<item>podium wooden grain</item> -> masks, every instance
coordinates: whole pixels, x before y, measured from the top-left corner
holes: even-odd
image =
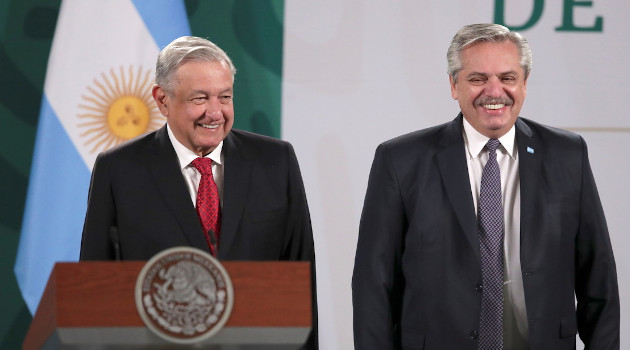
[[[94,328],[103,329],[146,328],[136,309],[134,291],[138,275],[145,262],[132,261],[130,262],[100,262],[56,263],[41,301],[23,345],[23,349],[41,349],[57,329],[72,329],[77,330]],[[223,265],[230,275],[234,289],[234,305],[231,315],[222,331],[226,329],[310,329],[312,317],[311,311],[310,268],[308,262],[246,262],[224,261]]]

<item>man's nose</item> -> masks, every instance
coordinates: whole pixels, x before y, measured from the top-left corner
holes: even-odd
[[[216,97],[212,97],[208,99],[206,109],[206,114],[214,119],[215,119],[221,116],[222,112],[221,111],[221,104],[218,98]]]
[[[485,93],[487,96],[496,97],[500,97],[504,95],[503,86],[503,84],[498,77],[491,77],[486,84]]]

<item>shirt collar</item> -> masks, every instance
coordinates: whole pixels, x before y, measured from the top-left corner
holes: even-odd
[[[481,134],[463,117],[463,121],[464,139],[470,158],[477,158],[490,138]],[[502,146],[507,152],[510,157],[514,159],[516,158],[515,136],[515,127],[514,124],[506,134],[499,138],[499,140]]]
[[[167,129],[169,138],[177,155],[180,165],[180,170],[188,167],[193,160],[199,157],[198,155],[186,147],[177,140],[174,135],[170,127],[167,122]],[[214,162],[218,164],[222,164],[221,159],[221,155],[222,151],[223,141],[221,141],[217,147],[204,158],[210,158]]]

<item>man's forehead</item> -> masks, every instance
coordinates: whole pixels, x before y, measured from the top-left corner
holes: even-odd
[[[501,63],[507,66],[514,66],[509,68],[506,67],[505,72],[512,70],[523,70],[520,66],[520,56],[517,45],[509,41],[496,43],[490,42],[479,43],[469,46],[462,50],[460,58],[461,58],[462,70],[467,69],[469,65],[473,64],[478,68],[485,65],[490,66],[495,66],[500,63]]]

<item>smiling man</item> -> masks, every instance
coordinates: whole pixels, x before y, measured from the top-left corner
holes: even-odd
[[[452,98],[458,100],[463,115],[467,122],[476,130],[485,136],[497,139],[506,134],[514,125],[518,117],[526,95],[527,74],[530,66],[520,66],[520,60],[519,47],[511,41],[498,42],[484,42],[464,48],[460,54],[460,61],[449,76]],[[526,60],[531,64],[531,57],[528,52]]]
[[[236,69],[225,52],[210,41],[195,37],[180,37],[164,48],[158,56],[153,97],[160,111],[167,121],[164,127],[100,154],[94,166],[83,233],[81,252],[81,260],[146,260],[162,250],[176,246],[191,246],[208,251],[223,260],[313,260],[314,252],[310,217],[299,167],[292,146],[287,142],[234,129],[233,85]]]
[[[519,116],[525,97],[532,59],[527,41],[519,34],[496,24],[474,24],[462,28],[454,37],[447,54],[451,95],[459,104],[461,112],[452,122],[398,137],[382,144],[377,148],[370,176],[361,219],[352,286],[353,292],[355,349],[421,349],[533,349],[575,349],[577,332],[588,349],[619,349],[620,315],[616,268],[606,222],[590,166],[585,141],[578,135],[545,126]]]
[[[155,82],[152,92],[157,106],[168,122],[162,128],[104,152],[98,156],[93,169],[81,247],[81,260],[146,260],[165,249],[177,246],[191,246],[207,251],[222,260],[302,260],[311,262],[314,283],[314,250],[310,217],[300,170],[293,148],[288,142],[234,129],[233,87],[236,70],[231,60],[223,50],[208,40],[190,36],[176,39],[161,51],[157,59]],[[304,347],[310,349],[317,348],[315,332]],[[315,296],[313,292],[313,325],[316,330]]]

